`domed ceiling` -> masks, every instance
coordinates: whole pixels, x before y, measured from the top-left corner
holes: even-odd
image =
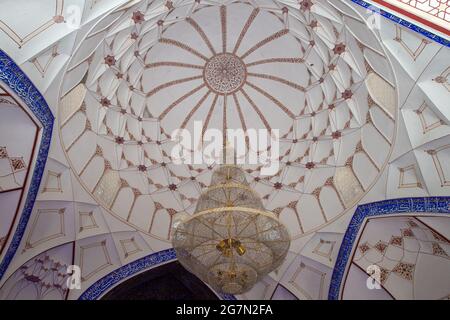
[[[191,12],[185,7],[174,9],[163,19],[155,20],[152,26],[143,24],[145,8],[134,8],[127,11],[131,18],[126,27],[111,31],[90,58],[84,80],[63,98],[59,116],[61,137],[67,157],[84,187],[112,214],[141,231],[160,239],[169,240],[172,219],[180,212],[192,213],[200,191],[208,182],[214,166],[172,164],[171,151],[174,146],[172,132],[179,128],[194,132],[194,121],[201,121],[203,133],[206,129],[279,129],[282,139],[279,171],[273,176],[265,177],[258,166],[246,167],[252,185],[262,196],[266,207],[277,212],[295,239],[313,231],[338,218],[369,190],[386,164],[392,144],[395,128],[395,87],[381,76],[393,73],[379,43],[370,31],[362,43],[352,30],[365,27],[356,22],[346,24],[347,19],[340,13],[324,6],[322,14],[313,14],[306,8],[290,13],[288,7],[260,8],[247,3],[232,3],[226,6],[198,5]],[[384,64],[384,69],[376,72],[372,66],[375,62]]]
[[[375,28],[367,26],[374,14],[350,1],[109,1],[69,1],[47,0],[47,13],[32,23],[37,26],[51,16],[53,23],[45,30],[21,30],[34,36],[19,45],[1,32],[2,48],[11,55],[42,92],[55,118],[50,152],[32,214],[14,260],[0,282],[0,297],[12,297],[27,268],[46,260],[64,265],[81,264],[83,290],[119,267],[169,247],[172,224],[179,216],[193,213],[201,190],[209,184],[216,163],[176,165],[172,157],[174,130],[182,128],[193,132],[198,121],[203,135],[207,129],[257,129],[280,130],[279,170],[273,175],[262,175],[262,165],[244,165],[248,180],[261,197],[266,208],[276,213],[289,230],[293,242],[286,263],[242,298],[274,298],[325,299],[344,233],[358,205],[385,199],[407,197],[448,196],[450,185],[450,117],[446,102],[449,95],[449,48],[385,19]],[[351,270],[344,297],[353,297],[358,290],[356,270]],[[82,7],[78,28],[70,29],[70,11]],[[83,291],[61,292],[61,298],[77,299]],[[392,295],[396,298],[411,297],[407,287]],[[23,2],[15,5],[29,13],[33,9]],[[443,255],[440,271],[450,266]],[[360,264],[361,255],[356,255],[349,264]],[[38,49],[34,42],[45,41],[46,48]],[[448,247],[443,240],[439,247],[449,255]],[[448,230],[438,232],[448,239]],[[360,239],[353,244],[359,247],[364,241]],[[441,293],[449,288],[443,283]]]

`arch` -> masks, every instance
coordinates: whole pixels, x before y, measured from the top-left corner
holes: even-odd
[[[166,264],[158,266],[150,270],[145,271],[126,280],[110,290],[101,297],[102,300],[218,300],[219,298],[207,285],[194,275],[183,268],[181,264],[177,261],[173,261]]]
[[[154,253],[134,261],[119,268],[100,279],[93,284],[80,295],[78,299],[81,300],[95,300],[99,299],[112,288],[120,283],[124,280],[136,275],[145,270],[151,269],[151,268],[168,262],[172,262],[176,260],[176,254],[174,248],[164,250]],[[237,300],[233,295],[221,295],[220,297],[224,300]]]
[[[47,159],[50,146],[53,127],[54,117],[47,103],[42,95],[27,76],[20,68],[4,51],[0,50],[0,80],[16,94],[35,116],[42,126],[42,131],[39,148],[34,165],[34,169],[21,215],[15,231],[11,238],[10,244],[0,264],[0,279],[2,278],[14,256],[24,233],[33,208]]]

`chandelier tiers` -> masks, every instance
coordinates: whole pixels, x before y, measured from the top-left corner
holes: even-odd
[[[210,187],[204,190],[198,201],[195,213],[190,217],[180,222],[175,226],[172,241],[179,261],[188,270],[219,292],[229,294],[240,294],[248,291],[263,277],[280,266],[287,254],[290,244],[290,238],[286,228],[280,222],[276,215],[265,210],[258,194],[251,188],[246,180],[244,171],[237,165],[226,164],[218,167],[213,173]]]

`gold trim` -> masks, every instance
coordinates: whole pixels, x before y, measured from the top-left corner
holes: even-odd
[[[209,187],[204,190],[204,192],[202,192],[202,195],[204,195],[209,191],[217,189],[221,189],[223,188],[230,189],[237,188],[252,192],[255,195],[259,197],[259,194],[249,187],[243,184],[237,183],[226,183],[224,184],[220,184]]]
[[[202,211],[199,212],[188,218],[187,220],[183,221],[183,223],[187,223],[204,215],[211,213],[224,212],[235,211],[239,211],[256,214],[259,214],[271,219],[275,220],[276,222],[280,223],[279,221],[274,214],[269,211],[265,211],[247,207],[233,206],[231,207],[224,207],[214,208]]]

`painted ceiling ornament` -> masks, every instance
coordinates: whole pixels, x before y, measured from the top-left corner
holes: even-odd
[[[240,58],[235,55],[228,53],[224,53],[213,56],[206,64],[204,70],[204,80],[210,89],[219,94],[230,94],[240,89],[246,79],[246,69],[245,65]]]
[[[274,213],[265,210],[260,197],[250,186],[246,179],[244,170],[235,164],[225,164],[220,166],[213,172],[210,186],[204,190],[198,201],[195,213],[190,217],[178,221],[175,226],[172,241],[178,259],[183,266],[217,291],[226,294],[241,294],[248,291],[260,280],[266,275],[280,266],[286,257],[290,244],[290,237],[286,228]]]
[[[338,45],[337,43],[333,49],[333,52],[338,55],[339,55],[345,52],[346,46],[344,43],[339,43]]]
[[[168,10],[173,10],[174,8],[173,1],[168,1],[165,3],[165,7],[166,6]]]

